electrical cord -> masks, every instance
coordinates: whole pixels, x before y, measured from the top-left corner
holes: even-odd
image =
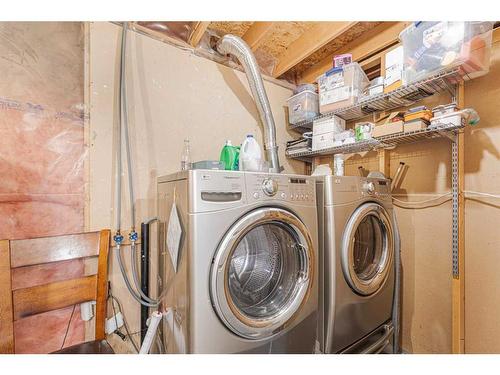
[[[467,194],[473,194],[488,197],[499,199],[500,199],[500,195],[487,193],[475,191],[462,191]]]
[[[399,199],[392,197],[392,200],[396,202],[402,203],[405,205],[417,205],[419,204],[432,202],[440,199],[449,195],[451,195],[451,191],[433,198],[420,201],[410,202]],[[448,198],[445,202],[449,200]]]
[[[108,298],[111,298],[111,302],[114,314],[115,314],[115,320],[116,318],[116,311],[114,305],[115,301],[118,306],[118,311],[122,313],[123,320],[123,324],[127,335],[128,336],[131,343],[137,353],[139,353],[139,348],[133,339],[129,329],[128,326],[121,304],[117,298],[111,293],[111,288],[108,288],[109,292],[108,293]],[[116,319],[115,322],[117,322]]]
[[[76,305],[73,305],[72,313],[71,313],[66,330],[60,350],[63,349],[65,343],[69,330],[73,316],[75,311]]]

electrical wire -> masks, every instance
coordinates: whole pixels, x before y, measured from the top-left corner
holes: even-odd
[[[73,305],[72,313],[71,313],[66,330],[60,350],[63,349],[65,343],[69,330],[73,316],[75,311],[76,305]]]
[[[124,326],[126,333],[130,340],[132,345],[137,353],[139,353],[139,348],[133,339],[129,329],[128,326],[121,304],[117,298],[110,292],[109,294],[109,298],[111,298],[112,308],[115,313],[114,302],[116,302],[119,310],[122,314]]]

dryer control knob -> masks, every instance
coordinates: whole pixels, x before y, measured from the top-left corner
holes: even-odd
[[[273,196],[277,193],[278,189],[278,182],[270,178],[266,178],[263,182],[262,185],[262,189],[264,193],[268,196]]]
[[[373,193],[375,190],[375,186],[373,182],[367,182],[364,184],[364,188],[368,191],[366,192]]]

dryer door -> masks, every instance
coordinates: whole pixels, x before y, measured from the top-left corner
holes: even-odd
[[[391,270],[394,251],[394,244],[392,223],[389,215],[383,206],[376,203],[365,203],[356,209],[348,221],[343,235],[341,260],[344,276],[351,288],[360,295],[370,295],[375,293],[383,286]]]
[[[313,246],[309,232],[300,219],[282,208],[259,208],[249,213],[236,222],[226,234],[218,248],[212,265],[211,276],[211,292],[212,302],[218,315],[228,328],[240,336],[250,339],[260,339],[269,337],[281,331],[298,311],[307,297],[313,281]]]

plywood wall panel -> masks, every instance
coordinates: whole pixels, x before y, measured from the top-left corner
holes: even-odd
[[[498,318],[500,314],[500,274],[498,270],[500,262],[500,199],[482,197],[468,192],[466,196],[475,200],[467,199],[465,222],[466,227],[465,242],[465,353],[500,353],[500,327]],[[465,83],[465,105],[475,108],[482,119],[477,126],[467,129],[465,144],[465,190],[476,191],[500,195],[500,108],[498,104],[500,100],[500,41],[493,45],[490,73],[484,77]]]
[[[156,178],[161,175],[179,171],[184,138],[189,138],[191,145],[191,157],[193,161],[210,159],[217,160],[225,140],[229,139],[237,145],[251,132],[262,146],[263,140],[259,117],[244,74],[206,59],[195,56],[191,53],[142,35],[130,32],[127,59],[127,83],[131,142],[134,166],[134,178],[137,213],[137,223],[156,214]],[[90,166],[90,229],[116,226],[113,212],[114,200],[114,170],[113,155],[115,144],[113,129],[114,114],[117,110],[115,85],[117,77],[118,54],[117,49],[121,28],[111,23],[91,23],[91,65]],[[292,91],[264,80],[276,124],[280,159],[287,173],[304,173],[304,163],[285,158],[285,144],[295,133],[286,131],[283,106]],[[110,276],[113,292],[122,302],[132,331],[138,331],[140,306],[129,296],[116,263],[116,254],[113,250],[110,259]],[[128,196],[124,196],[123,203],[122,229],[130,228]],[[127,246],[124,251],[127,265],[129,250]],[[124,190],[126,195],[126,173],[124,173]]]

